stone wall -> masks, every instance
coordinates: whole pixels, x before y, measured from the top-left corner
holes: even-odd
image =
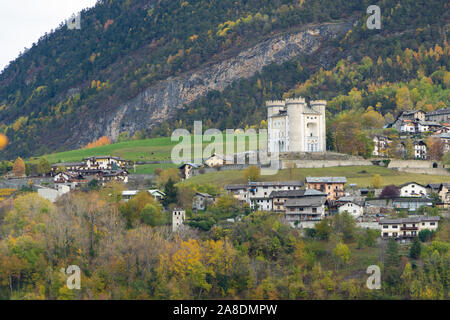
[[[350,166],[373,166],[372,162],[368,160],[313,160],[315,161],[307,160],[282,160],[281,168],[286,169],[290,167],[293,163],[297,168],[324,168],[329,167]]]
[[[21,178],[19,179],[5,179],[0,181],[0,188],[13,189],[19,189],[23,186],[27,187],[28,186],[28,182],[30,179],[33,183],[33,185],[52,184],[52,178]]]

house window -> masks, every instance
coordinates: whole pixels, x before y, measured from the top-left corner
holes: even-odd
[[[387,237],[388,235],[388,233],[383,233],[383,237]]]
[[[388,228],[388,225],[383,225],[383,228],[386,229]]]
[[[434,222],[430,222],[430,225],[433,226],[436,224]]]
[[[395,229],[399,227],[397,225],[393,225],[393,226],[391,227]]]

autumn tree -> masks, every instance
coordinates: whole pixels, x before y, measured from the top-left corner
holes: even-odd
[[[333,251],[334,256],[336,265],[337,270],[340,266],[345,265],[350,261],[350,251],[348,247],[343,243],[339,242],[336,246]]]
[[[180,181],[181,179],[181,177],[177,169],[175,168],[170,168],[163,170],[160,172],[157,180],[159,185],[162,186],[166,185],[169,180],[172,180],[172,182],[176,183]]]
[[[403,158],[408,159],[414,159],[415,152],[414,151],[414,144],[411,138],[409,136],[404,142],[403,144],[404,148],[403,154]]]
[[[403,111],[410,110],[412,107],[412,102],[411,100],[409,88],[405,86],[399,88],[396,93],[396,111],[399,113]]]
[[[102,136],[97,140],[90,143],[83,148],[86,149],[102,146],[111,144],[111,142],[112,142],[110,138],[106,136]]]
[[[426,142],[428,154],[432,160],[439,160],[443,157],[445,148],[445,144],[443,140],[441,138],[437,137],[429,136]]]
[[[41,158],[38,164],[38,166],[37,170],[40,175],[44,175],[48,174],[51,170],[51,166],[47,159],[43,158]]]
[[[247,180],[254,181],[258,181],[258,180],[260,176],[260,169],[258,166],[254,165],[250,165],[245,171],[244,169],[244,178],[247,182]]]
[[[369,106],[364,114],[363,113],[362,120],[364,128],[368,129],[375,128],[381,128],[385,125],[385,121],[382,115],[378,112],[373,109],[373,107]]]
[[[382,184],[382,179],[381,175],[377,174],[375,174],[372,179],[371,182],[371,187],[377,189],[381,188]]]
[[[19,156],[15,161],[13,167],[13,172],[14,176],[19,177],[24,176],[26,171],[26,167],[24,162]]]

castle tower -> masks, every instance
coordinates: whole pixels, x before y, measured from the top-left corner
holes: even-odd
[[[173,232],[176,232],[183,224],[185,220],[185,211],[181,209],[175,208],[172,215],[172,228]]]
[[[304,119],[303,114],[305,110],[306,104],[305,99],[300,97],[301,98],[289,99],[286,100],[287,122],[288,134],[287,138],[288,152],[299,152],[303,151],[304,147]]]
[[[281,152],[285,151],[286,146],[286,142],[285,138],[287,134],[286,131],[286,117],[282,115],[285,114],[285,102],[280,100],[275,101],[267,101],[266,105],[268,112],[268,138],[267,136],[268,144],[268,152],[282,151]]]
[[[326,117],[325,113],[326,103],[328,103],[324,100],[316,100],[310,102],[310,105],[313,110],[319,113],[320,113],[320,118],[318,131],[319,133],[319,149],[318,151],[322,152],[326,152]]]

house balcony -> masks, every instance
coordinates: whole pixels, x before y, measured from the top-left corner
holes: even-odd
[[[403,231],[418,231],[418,227],[400,227],[400,230]]]

